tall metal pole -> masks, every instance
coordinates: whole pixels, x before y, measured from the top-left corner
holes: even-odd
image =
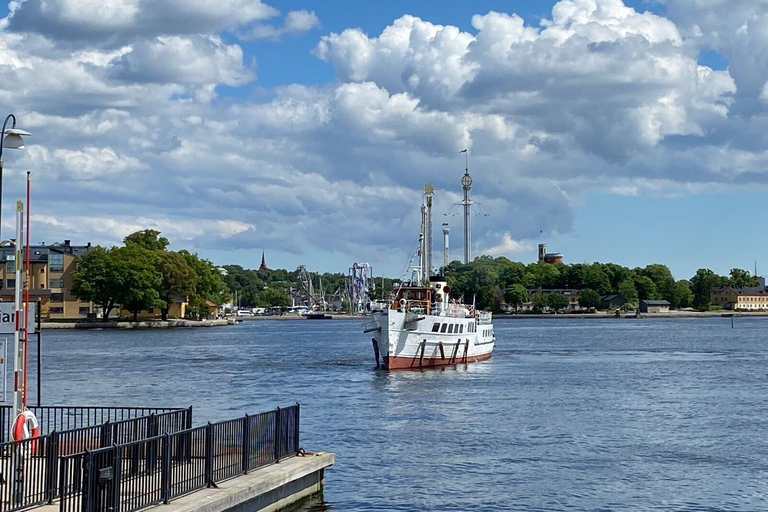
[[[23,233],[23,205],[22,201],[17,201],[16,222],[16,231],[15,254],[14,262],[15,266],[15,306],[14,357],[14,419],[24,411],[23,395],[24,380],[22,362],[22,349],[21,340],[22,316],[23,314],[21,300],[22,290],[21,273]]]
[[[24,360],[23,377],[24,375],[22,402],[25,409],[27,405],[27,385],[29,349],[29,308],[31,281],[30,268],[29,234],[30,226],[30,172],[27,172],[26,189],[26,223],[24,231],[25,238],[24,243],[24,293],[23,306],[24,310],[23,325],[23,350]]]
[[[426,260],[425,271],[425,276],[427,281],[432,274],[432,269],[433,261],[432,254],[433,250],[432,239],[432,204],[434,188],[430,183],[425,186],[426,204],[426,225],[425,229],[426,233],[426,242],[425,240],[426,251],[425,262]]]
[[[462,203],[464,207],[464,263],[466,264],[471,261],[471,226],[470,211],[471,207],[470,192],[472,181],[472,179],[468,172],[468,150],[465,149],[461,152],[465,153],[465,173],[461,180],[461,182],[464,194],[464,198]]]
[[[449,236],[450,230],[447,223],[442,223],[443,229],[442,229],[444,241],[444,254],[443,271],[443,275],[445,275],[446,269],[449,263]]]
[[[417,278],[420,285],[424,278],[424,274],[426,267],[426,208],[425,204],[421,204],[421,220],[419,240],[419,265]]]

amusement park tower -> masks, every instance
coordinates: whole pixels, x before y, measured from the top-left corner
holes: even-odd
[[[472,179],[468,172],[468,150],[466,149],[460,152],[465,153],[465,173],[461,180],[464,193],[464,198],[461,204],[464,206],[464,264],[471,262],[471,232],[470,209],[471,208],[470,191],[472,183]]]
[[[444,243],[444,255],[443,270],[443,274],[444,274],[449,262],[449,238],[450,230],[447,223],[442,224],[443,230],[442,228]]]

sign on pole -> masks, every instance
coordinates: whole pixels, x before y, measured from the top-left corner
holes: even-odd
[[[15,308],[14,303],[8,302],[0,302],[0,334],[13,334],[16,328],[15,317]],[[36,333],[36,302],[30,302],[29,306],[28,321],[29,333]],[[23,317],[21,321],[23,324]]]

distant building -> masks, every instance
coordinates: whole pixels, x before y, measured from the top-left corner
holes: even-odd
[[[766,285],[765,278],[764,276],[757,276],[758,283],[758,287],[764,290],[766,289]]]
[[[186,297],[176,297],[171,305],[170,305],[167,317],[170,319],[181,319],[185,317],[188,303]],[[161,309],[158,307],[143,310],[138,312],[136,318],[141,321],[161,318]],[[131,320],[133,319],[133,312],[120,305],[119,312],[119,317]]]
[[[574,311],[581,309],[579,303],[579,290],[575,289],[555,289],[533,288],[527,289],[529,300],[536,294],[548,295],[555,294],[560,294],[566,296],[569,300],[569,310]]]
[[[563,253],[546,253],[546,244],[539,244],[538,249],[538,260],[546,263],[555,264],[559,264],[563,262]]]
[[[725,286],[727,287],[713,288],[710,292],[710,303],[715,306],[720,306],[725,309],[738,310],[736,309],[755,310],[768,309],[768,291],[763,287],[745,287]]]
[[[616,309],[620,308],[629,301],[626,298],[619,294],[610,294],[602,297],[602,309]]]
[[[261,263],[259,269],[261,271],[269,270],[268,269],[268,268],[265,261],[265,255],[263,250]]]
[[[663,300],[641,300],[640,303],[639,308],[642,313],[658,313],[669,312],[670,306],[670,302]]]
[[[41,315],[52,320],[86,318],[97,313],[94,305],[88,301],[82,301],[70,292],[72,284],[72,274],[76,267],[76,258],[86,253],[91,248],[91,244],[83,245],[72,245],[70,240],[66,240],[62,243],[30,245],[30,263],[29,286],[31,300],[41,302]],[[7,245],[0,248],[0,300],[11,303],[14,299],[15,277],[16,264],[23,265],[25,262],[15,262],[15,247]]]

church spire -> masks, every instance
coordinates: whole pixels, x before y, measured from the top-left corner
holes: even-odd
[[[263,250],[262,254],[262,258],[261,263],[259,268],[260,272],[262,270],[268,270],[268,268],[265,261],[265,255]]]

